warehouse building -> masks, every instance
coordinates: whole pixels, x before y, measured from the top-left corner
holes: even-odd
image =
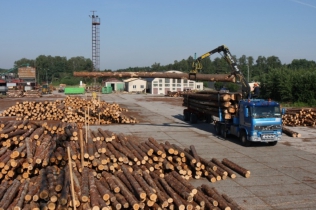
[[[174,91],[194,90],[203,90],[203,83],[201,82],[197,82],[193,80],[183,79],[163,78],[144,78],[147,82],[147,92],[153,94],[162,94],[166,95],[168,91],[176,92]],[[172,71],[167,71],[167,73],[184,73],[180,71],[170,70]]]
[[[130,92],[146,92],[146,87],[147,81],[143,79],[139,78],[131,78],[124,80],[125,86],[125,91]]]

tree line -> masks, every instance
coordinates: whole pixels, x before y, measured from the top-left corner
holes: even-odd
[[[277,56],[258,56],[257,60],[250,56],[242,55],[240,58],[233,56],[240,70],[246,79],[250,82],[254,81],[260,83],[261,89],[261,96],[264,98],[270,98],[277,101],[294,103],[299,102],[305,103],[309,105],[316,105],[316,62],[312,60],[300,59],[295,59],[289,64],[283,64]],[[93,64],[91,59],[80,56],[69,58],[58,56],[50,56],[40,55],[35,60],[23,58],[14,62],[14,66],[17,72],[17,67],[27,64],[37,69],[37,81],[39,82],[60,83],[64,83],[70,85],[75,85],[82,81],[88,84],[93,80],[88,78],[77,78],[72,76],[74,71],[93,71]],[[130,67],[123,69],[119,69],[116,71],[129,72],[148,72],[152,71],[157,72],[172,70],[178,70],[184,72],[190,72],[194,59],[191,55],[187,59],[183,59],[179,61],[175,60],[173,64],[162,65],[156,62],[150,66],[144,67]],[[209,74],[229,74],[231,71],[231,66],[227,63],[223,57],[217,57],[212,60],[210,56],[201,61],[203,67],[200,73]],[[236,90],[236,86],[228,83],[228,87],[232,92]],[[102,71],[113,71],[110,69],[105,69]]]

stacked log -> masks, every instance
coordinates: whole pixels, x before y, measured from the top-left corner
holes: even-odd
[[[316,108],[288,108],[290,109],[286,109],[286,113],[282,116],[283,124],[283,125],[290,126],[315,126],[316,124]]]
[[[183,94],[183,106],[191,108],[199,111],[203,113],[219,117],[219,107],[221,108],[223,117],[226,119],[231,119],[238,111],[238,102],[241,98],[241,94],[239,93],[234,93],[218,91],[200,91],[195,93]]]
[[[23,93],[24,98],[25,97],[33,97],[31,98],[37,97],[41,97],[42,95],[42,93],[38,90],[29,90]]]
[[[90,125],[99,124],[124,123],[135,123],[139,122],[135,118],[128,115],[128,109],[120,107],[119,104],[113,103],[111,104],[104,101],[93,100],[87,100],[82,98],[76,97],[72,97],[68,96],[63,100],[36,102],[32,101],[16,102],[16,105],[11,107],[0,114],[0,116],[15,116],[17,120],[23,120],[27,119],[40,121],[41,120],[60,120],[63,122],[84,123],[86,120]]]
[[[144,142],[139,142],[134,137],[121,134],[115,134],[109,131],[100,129],[93,131],[89,131],[88,139],[81,139],[84,135],[82,130],[74,124],[59,123],[57,129],[63,126],[65,138],[61,138],[59,134],[52,132],[55,124],[35,123],[28,121],[11,121],[0,124],[2,134],[16,133],[16,136],[3,136],[0,140],[3,146],[0,150],[1,183],[0,188],[0,209],[61,209],[76,208],[85,209],[89,208],[96,209],[141,209],[146,208],[161,209],[165,208],[192,209],[225,209],[240,208],[227,195],[218,193],[215,189],[211,188],[207,185],[196,188],[189,183],[188,178],[194,178],[207,177],[206,172],[211,170],[216,171],[222,170],[219,174],[224,174],[225,169],[216,159],[208,161],[200,157],[193,145],[183,149],[169,142],[158,143],[153,137]],[[223,165],[227,164],[239,171],[245,169],[228,161],[222,160]],[[18,143],[8,144],[15,137],[18,139]],[[20,130],[27,130],[22,134],[18,134]],[[79,139],[73,138],[79,135]]]
[[[188,90],[184,91],[167,91],[167,94],[164,96],[173,97],[183,97],[183,94],[193,93],[196,91],[191,90]]]
[[[17,97],[23,97],[23,92],[24,91],[20,90],[9,89],[6,93],[7,96],[10,97],[16,98]]]

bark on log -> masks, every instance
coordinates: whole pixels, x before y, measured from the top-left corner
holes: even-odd
[[[250,176],[250,171],[249,171],[246,169],[227,159],[228,158],[224,158],[222,161],[222,163],[231,169],[242,175],[247,178],[251,177]]]
[[[0,210],[6,210],[11,203],[19,189],[20,183],[17,179],[15,179],[2,198],[0,202]]]

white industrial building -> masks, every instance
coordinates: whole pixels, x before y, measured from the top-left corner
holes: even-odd
[[[148,93],[155,94],[162,94],[166,95],[168,91],[176,92],[175,91],[194,90],[203,90],[203,83],[201,82],[197,82],[193,80],[183,79],[162,78],[144,78],[147,82],[147,89]],[[184,72],[173,70],[169,71],[166,72],[168,73],[182,73]]]
[[[146,87],[147,81],[143,79],[139,78],[130,78],[125,80],[124,79],[125,87],[125,91],[130,92],[144,92],[146,91]]]

